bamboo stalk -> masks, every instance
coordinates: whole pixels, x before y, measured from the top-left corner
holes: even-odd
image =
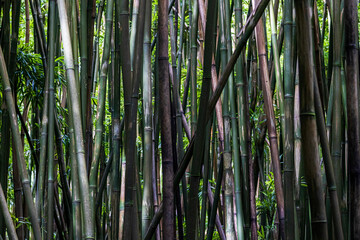
[[[14,224],[13,224],[11,216],[9,210],[7,206],[7,202],[1,184],[0,185],[0,205],[1,215],[3,216],[6,228],[10,239],[12,240],[16,240],[18,239],[15,228]]]
[[[270,83],[268,73],[267,60],[266,56],[265,43],[264,27],[261,19],[260,19],[255,31],[256,41],[258,52],[260,65],[261,77],[261,82],[263,91],[265,111],[267,118],[267,123],[270,145],[271,157],[274,175],[276,198],[280,224],[280,230],[279,230],[281,238],[284,239],[285,237],[285,222],[284,201],[284,197],[281,178],[281,173],[279,156],[278,149],[276,127],[274,112],[272,105],[272,99],[270,87]],[[256,1],[254,0],[252,5],[256,5]]]
[[[300,108],[302,157],[303,155],[305,175],[307,183],[311,209],[312,239],[328,239],[325,205],[324,197],[321,188],[322,188],[317,138],[314,105],[314,87],[313,54],[313,45],[308,43],[313,43],[311,28],[311,8],[308,2],[304,1],[295,0],[295,4],[297,20],[298,51],[299,63]]]
[[[103,52],[101,69],[100,78],[98,99],[97,112],[94,142],[92,158],[90,172],[89,180],[90,200],[91,206],[94,211],[92,212],[93,216],[92,216],[95,220],[95,207],[96,191],[98,175],[100,152],[102,144],[104,125],[103,123],[105,114],[106,89],[109,64],[110,54],[110,41],[112,29],[113,9],[114,2],[111,0],[107,2],[106,9],[106,24],[105,29],[104,48]],[[95,226],[93,224],[93,229]]]
[[[22,145],[18,127],[14,100],[11,92],[11,88],[3,53],[0,46],[0,70],[2,78],[3,85],[5,93],[6,101],[9,111],[11,117],[10,120],[13,137],[15,143],[15,147],[17,155],[18,163],[18,168],[20,175],[24,193],[26,204],[29,210],[30,219],[33,228],[35,239],[41,239],[40,229],[39,225],[37,221],[36,209],[33,202],[32,197],[30,183],[28,176],[27,170],[26,169],[26,165],[23,153],[24,153]]]
[[[163,187],[164,215],[164,219],[163,234],[164,238],[169,239],[173,239],[175,236],[175,230],[174,201],[173,178],[173,156],[171,132],[170,105],[170,93],[169,82],[168,43],[168,0],[159,1],[158,33],[159,49],[159,72],[160,102],[161,131],[162,149],[162,155],[163,177],[164,178]]]
[[[53,227],[54,217],[54,208],[55,210],[54,201],[54,183],[57,174],[54,174],[54,117],[55,98],[54,89],[54,71],[55,49],[55,35],[56,11],[55,7],[56,2],[53,0],[51,0],[49,6],[50,10],[49,11],[50,18],[49,23],[49,39],[48,60],[49,72],[48,74],[49,78],[48,109],[48,115],[49,113],[48,122],[48,184],[48,189],[47,193],[48,199],[48,204],[47,208],[48,212],[47,231],[47,239],[53,239],[53,235],[54,231]]]
[[[82,123],[81,115],[79,111],[81,109],[79,99],[78,92],[78,88],[76,83],[74,65],[74,61],[73,54],[67,15],[64,0],[58,1],[58,6],[60,22],[62,33],[62,39],[65,47],[64,50],[65,62],[67,69],[68,84],[69,96],[72,104],[72,115],[74,127],[76,150],[76,156],[78,167],[79,183],[80,187],[81,203],[83,212],[84,220],[84,235],[85,239],[94,239],[94,232],[93,225],[94,227],[93,210],[90,202],[89,187],[89,183],[87,177],[87,172],[83,170],[86,169],[83,138]]]
[[[347,129],[349,149],[348,150],[349,155],[348,159],[349,177],[349,186],[350,204],[349,208],[350,218],[350,238],[355,239],[360,237],[360,213],[359,208],[360,204],[359,181],[360,183],[359,163],[360,161],[359,130],[358,85],[359,70],[358,49],[358,24],[357,26],[358,18],[357,5],[356,1],[352,1],[344,0],[345,42],[346,64],[346,86],[348,129]]]
[[[144,119],[144,170],[143,177],[144,181],[142,205],[142,236],[145,236],[147,230],[150,224],[153,214],[153,208],[154,202],[152,186],[153,176],[152,169],[153,171],[153,143],[152,139],[153,135],[152,108],[152,99],[151,56],[151,21],[152,5],[151,1],[146,1],[145,14],[144,39],[143,71],[143,97]]]
[[[292,49],[293,43],[292,34],[293,0],[286,0],[284,3],[284,102],[285,120],[285,124],[283,129],[284,141],[284,192],[285,207],[286,235],[286,239],[290,240],[295,238],[296,234],[295,233],[295,212],[294,189],[295,184],[294,165],[294,93],[295,89],[294,84],[294,73],[293,66],[294,58]]]

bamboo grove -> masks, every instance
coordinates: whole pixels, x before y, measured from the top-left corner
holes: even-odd
[[[66,0],[0,0],[0,72],[1,76],[0,147],[0,239],[122,239],[126,240],[217,239],[313,239],[360,239],[360,205],[359,36],[358,24],[359,4],[357,0]]]

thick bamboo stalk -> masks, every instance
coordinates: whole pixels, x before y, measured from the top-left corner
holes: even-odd
[[[83,127],[84,131],[86,128],[86,114],[87,108],[86,103],[87,105],[88,71],[88,11],[88,0],[81,0],[80,21],[80,54],[81,60],[80,83],[80,87],[81,105],[82,119]]]
[[[319,92],[319,87],[317,81],[314,81],[314,89],[315,107],[317,127],[319,132],[322,149],[325,168],[327,185],[330,197],[331,205],[331,210],[333,217],[333,226],[335,233],[337,239],[340,240],[344,239],[342,226],[340,209],[338,197],[332,160],[331,158],[329,142],[326,135],[326,130],[324,116],[322,109],[321,96]]]
[[[308,44],[313,42],[311,27],[311,8],[308,1],[303,1],[295,0],[295,4],[297,20],[298,51],[299,63],[300,107],[302,156],[303,156],[305,175],[307,183],[311,209],[312,239],[328,239],[327,225],[324,196],[323,197],[322,188],[318,147],[317,135],[315,118],[314,103],[314,83],[315,75],[313,67],[314,62],[313,57],[313,44]]]
[[[76,150],[76,156],[78,167],[79,180],[81,199],[81,203],[83,212],[84,220],[84,235],[85,239],[94,239],[94,231],[93,227],[94,225],[93,210],[90,201],[89,188],[89,184],[86,171],[83,170],[86,169],[82,125],[82,120],[80,111],[81,107],[79,99],[79,95],[78,88],[76,83],[74,65],[74,61],[68,21],[65,4],[64,0],[58,1],[58,6],[61,29],[62,34],[62,38],[64,45],[64,52],[65,62],[67,70],[68,84],[69,96],[72,104],[72,115],[74,127]]]
[[[341,46],[342,36],[341,31],[340,12],[341,10],[340,1],[334,1],[333,4],[332,15],[333,33],[334,39],[333,54],[333,69],[332,73],[331,80],[333,87],[333,105],[332,116],[329,116],[332,118],[331,139],[331,150],[332,158],[334,165],[334,169],[338,169],[335,172],[336,183],[338,196],[342,208],[344,207],[344,203],[342,203],[343,188],[343,184],[342,173],[340,170],[342,166],[341,149],[341,139],[343,128],[342,118],[341,79]]]
[[[152,5],[151,1],[146,1],[145,14],[144,39],[143,71],[143,97],[144,119],[144,169],[143,173],[144,185],[143,189],[142,210],[142,235],[145,236],[147,230],[150,224],[153,214],[153,208],[154,202],[152,185],[153,177],[153,143],[152,139],[153,135],[152,108],[152,84],[151,57],[151,23]]]
[[[171,131],[170,100],[169,74],[168,51],[168,0],[163,0],[159,2],[158,20],[159,52],[159,75],[160,97],[159,102],[160,106],[162,151],[163,183],[164,218],[163,234],[164,238],[169,239],[173,239],[175,236],[174,195],[173,182],[173,156]]]
[[[292,47],[293,45],[292,36],[293,0],[285,0],[284,3],[284,102],[285,120],[284,133],[283,131],[284,139],[284,195],[285,205],[286,239],[290,240],[295,238],[295,212],[294,189],[295,184],[294,171],[294,88],[294,83],[295,79],[293,73],[293,61],[294,63]]]
[[[349,167],[349,186],[350,204],[349,208],[350,216],[350,238],[355,239],[360,238],[360,194],[359,190],[360,178],[360,165],[359,124],[359,110],[358,101],[359,97],[358,90],[359,65],[358,52],[358,22],[357,1],[344,0],[345,35],[346,70],[347,107],[348,127],[347,131],[349,148],[348,150],[349,156],[348,169]]]

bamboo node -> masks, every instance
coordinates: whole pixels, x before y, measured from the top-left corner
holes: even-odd
[[[299,114],[301,115],[299,116],[308,116],[315,117],[315,113],[313,112],[303,112]]]

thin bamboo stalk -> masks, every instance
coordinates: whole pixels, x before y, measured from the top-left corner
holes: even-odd
[[[54,72],[55,50],[55,39],[56,9],[56,2],[53,0],[51,0],[49,6],[49,38],[48,61],[49,71],[48,76],[49,76],[48,111],[49,116],[48,119],[49,123],[48,128],[48,189],[47,194],[48,198],[47,207],[48,212],[47,231],[47,239],[53,239],[53,235],[54,231],[53,227],[54,217],[54,183],[57,174],[54,174],[54,168],[55,170],[54,161],[54,111],[55,105],[54,82]]]

